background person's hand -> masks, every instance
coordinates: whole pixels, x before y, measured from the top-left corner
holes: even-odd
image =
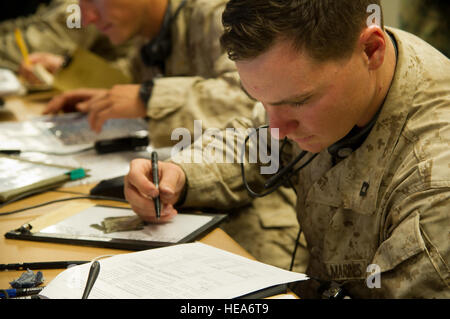
[[[157,223],[160,222],[165,222],[173,218],[178,213],[173,206],[179,199],[185,186],[186,178],[184,171],[177,164],[162,162],[158,162],[159,178],[159,192],[152,181],[152,166],[150,160],[142,159],[136,159],[131,162],[129,173],[125,176],[124,187],[124,191],[125,197],[130,204],[133,211],[145,221]],[[160,195],[161,205],[161,218],[157,219],[153,200],[158,194]]]
[[[146,116],[146,107],[139,97],[139,91],[140,85],[115,85],[104,94],[98,95],[93,98],[77,104],[77,109],[81,111],[89,114],[88,120],[92,130],[96,131],[98,134],[101,130],[103,125],[108,119],[117,118],[138,118]]]
[[[41,64],[46,70],[52,74],[54,74],[59,70],[60,70],[64,62],[64,57],[59,55],[54,54],[45,52],[37,52],[29,55],[29,64],[26,64],[24,60],[19,67],[18,74],[24,78],[28,83],[36,85],[38,84],[42,84],[40,80],[36,76],[33,72],[33,67],[37,64]]]
[[[86,102],[97,97],[106,95],[108,91],[107,89],[76,89],[64,93],[54,97],[47,105],[42,114],[56,114],[62,111],[65,112],[74,112],[76,111],[85,112],[85,108],[79,108],[79,104],[82,102]]]

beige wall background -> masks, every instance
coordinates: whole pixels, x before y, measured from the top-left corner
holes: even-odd
[[[385,25],[398,28],[399,26],[399,21],[398,17],[400,4],[400,0],[381,0],[382,9],[383,9]]]

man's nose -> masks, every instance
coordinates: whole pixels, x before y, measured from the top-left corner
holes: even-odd
[[[81,13],[82,17],[82,26],[86,26],[90,24],[94,24],[99,21],[99,15],[97,9],[91,4],[80,4]]]
[[[296,119],[292,118],[288,112],[279,108],[275,110],[270,108],[266,108],[268,114],[269,122],[270,129],[278,129],[279,134],[277,138],[282,139],[295,131],[298,127],[299,123]]]

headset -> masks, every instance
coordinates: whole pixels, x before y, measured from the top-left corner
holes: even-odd
[[[281,186],[286,183],[290,183],[290,179],[302,169],[310,163],[318,154],[312,154],[308,160],[299,167],[294,169],[295,165],[303,159],[307,155],[308,151],[303,151],[293,160],[287,166],[283,167],[274,175],[268,179],[264,185],[265,191],[259,193],[252,190],[248,184],[245,176],[244,161],[246,146],[248,141],[253,135],[257,133],[262,129],[266,129],[270,126],[264,125],[257,128],[245,137],[244,143],[242,147],[241,158],[240,165],[241,163],[241,173],[244,184],[249,194],[253,197],[263,197],[268,195],[277,190]],[[287,143],[287,138],[284,138],[282,145],[280,149],[280,154],[282,153],[284,148]],[[295,189],[291,184],[291,186],[295,191]]]
[[[292,160],[289,164],[284,167],[281,167],[278,172],[267,180],[264,185],[265,191],[258,193],[252,190],[248,184],[245,176],[244,161],[246,146],[249,139],[261,129],[267,129],[270,125],[264,125],[257,128],[246,136],[242,147],[241,158],[241,173],[243,180],[243,182],[249,194],[253,197],[263,197],[268,195],[286,183],[290,183],[290,179],[302,169],[311,163],[318,153],[311,153],[307,151],[303,151]],[[337,161],[344,159],[361,146],[366,139],[375,124],[381,110],[380,108],[369,124],[362,128],[356,126],[342,139],[328,147],[328,153],[332,156],[333,166],[335,165]],[[297,168],[294,167],[309,153],[311,154],[309,158]],[[282,154],[284,148],[288,140],[285,136],[279,153]],[[291,184],[291,188],[295,189]]]
[[[186,4],[187,0],[183,0],[172,16],[171,11],[171,1],[168,2],[168,7],[167,7],[163,21],[161,30],[156,37],[147,44],[142,47],[140,52],[143,61],[145,65],[150,66],[158,66],[164,73],[164,66],[166,58],[170,55],[172,49],[171,34],[171,25],[178,15],[181,10]]]

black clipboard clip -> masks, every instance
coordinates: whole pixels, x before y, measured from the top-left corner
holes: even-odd
[[[22,235],[31,235],[32,233],[31,234],[32,225],[30,224],[25,224],[14,230],[14,232],[15,232]]]

